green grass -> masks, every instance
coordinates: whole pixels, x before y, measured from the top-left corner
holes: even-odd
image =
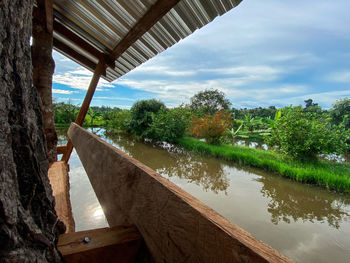
[[[284,176],[299,182],[317,185],[331,190],[335,190],[339,192],[345,192],[350,193],[350,164],[337,163],[319,160],[314,162],[302,162],[284,157],[278,153],[234,145],[209,145],[206,143],[194,138],[182,138],[177,140],[178,144],[189,150],[225,159],[225,160],[234,161],[242,165],[246,165],[263,169],[270,172]]]

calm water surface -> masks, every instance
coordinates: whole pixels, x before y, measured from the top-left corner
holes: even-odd
[[[300,184],[278,176],[269,174],[253,169],[240,167],[232,163],[214,158],[194,155],[170,145],[166,144],[159,146],[139,142],[129,136],[116,135],[112,132],[100,128],[88,129],[104,139],[150,167],[233,222],[297,262],[350,262],[350,195],[338,194],[312,186]],[[70,194],[77,231],[107,226],[106,220],[85,172],[75,151],[70,160],[70,181],[71,189]],[[59,131],[60,144],[66,144],[65,129]]]

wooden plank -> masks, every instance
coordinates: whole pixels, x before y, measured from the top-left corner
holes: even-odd
[[[58,242],[58,249],[67,263],[84,262],[94,263],[105,262],[114,262],[129,263],[134,262],[142,242],[142,237],[135,226],[117,226],[112,228],[103,228],[60,235]],[[84,242],[85,237],[89,238],[89,242]]]
[[[57,148],[57,154],[64,154],[67,150],[67,145],[58,145]]]
[[[135,42],[144,34],[155,24],[175,6],[180,0],[158,0],[134,26],[120,42],[116,46],[111,53],[111,59],[116,60],[120,56]]]
[[[135,224],[142,235],[148,248],[156,262],[293,262],[286,257],[230,222],[189,194],[141,163],[73,123],[70,127],[68,134],[73,143],[85,169],[96,194],[103,209],[110,226],[126,223]]]
[[[88,110],[93,96],[97,86],[99,80],[102,74],[105,71],[106,67],[105,62],[100,60],[96,67],[95,71],[86,94],[82,105],[77,116],[75,123],[80,126],[82,126]],[[68,162],[73,149],[73,146],[71,141],[69,138],[67,145],[67,149],[61,160],[66,162],[67,164]]]
[[[70,188],[68,174],[68,165],[64,162],[55,162],[49,167],[48,175],[52,189],[55,200],[55,208],[57,215],[61,221],[63,221],[66,226],[66,233],[74,232],[75,228],[75,224],[74,222],[70,200],[69,192]]]

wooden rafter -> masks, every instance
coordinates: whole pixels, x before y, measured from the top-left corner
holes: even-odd
[[[115,68],[115,64],[113,60],[111,60],[108,54],[105,54],[101,52],[86,41],[80,37],[72,31],[60,23],[56,21],[53,22],[53,27],[55,32],[71,42],[72,43],[90,54],[96,58],[100,60],[102,59],[105,60],[107,65],[112,68]]]
[[[119,57],[135,42],[144,34],[155,24],[175,6],[180,0],[158,0],[146,13],[135,25],[127,34],[116,46],[111,53],[111,57],[114,61]]]
[[[54,38],[53,42],[54,48],[58,50],[67,56],[74,59],[81,64],[93,71],[96,68],[97,64],[79,53],[64,43],[58,39]],[[105,77],[105,72],[103,74]]]

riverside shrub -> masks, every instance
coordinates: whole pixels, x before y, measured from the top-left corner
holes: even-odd
[[[280,151],[285,154],[293,157],[297,159],[315,159],[319,153],[342,153],[347,147],[345,142],[350,134],[342,128],[332,125],[330,119],[327,114],[316,114],[303,111],[302,107],[296,107],[294,108],[287,108],[283,109],[281,117],[276,122],[276,126],[272,128],[271,136],[267,139],[267,143],[271,146],[277,146]]]
[[[129,129],[129,125],[131,117],[131,112],[128,110],[125,109],[121,110],[115,111],[110,114],[110,120],[107,121],[109,126],[113,128],[117,129],[121,131],[126,131]]]
[[[181,107],[171,109],[162,109],[156,114],[152,114],[152,122],[149,128],[146,132],[146,138],[156,141],[160,141],[175,142],[176,138],[181,138],[184,134],[187,127],[188,127],[191,114],[189,111]]]
[[[224,109],[212,115],[206,115],[202,118],[198,118],[194,119],[190,122],[190,128],[189,126],[190,134],[198,138],[203,138],[210,144],[219,144],[222,137],[226,135],[226,131],[233,125],[233,121],[231,117],[231,113],[227,113]]]
[[[165,109],[165,104],[160,101],[153,99],[149,100],[142,100],[135,103],[133,105],[131,109],[131,116],[129,126],[131,132],[142,138],[146,138],[153,120],[153,115],[158,113],[160,110]]]

